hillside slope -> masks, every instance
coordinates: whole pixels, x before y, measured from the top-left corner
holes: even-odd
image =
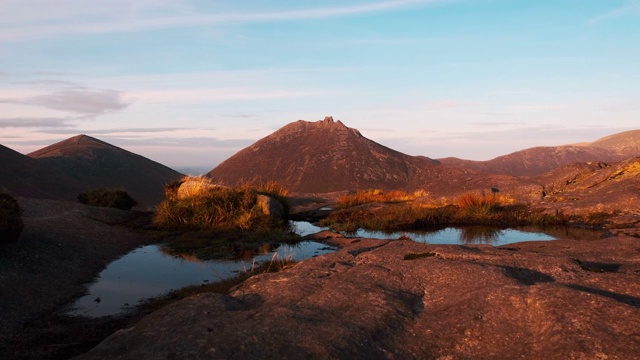
[[[625,160],[640,155],[640,130],[632,130],[608,136],[595,141],[578,145],[570,145],[528,148],[485,161],[477,161],[454,158],[448,158],[438,159],[444,164],[496,174],[503,174],[515,176],[535,176],[543,174],[565,165],[580,162],[613,162]]]
[[[87,189],[101,187],[126,189],[132,197],[138,201],[140,208],[150,207],[162,201],[164,185],[179,178],[181,174],[165,166],[146,158],[89,136],[79,135],[46,147],[31,153],[28,156],[49,167],[59,169],[80,184],[79,192]]]

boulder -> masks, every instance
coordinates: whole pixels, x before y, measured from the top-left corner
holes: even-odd
[[[265,195],[257,194],[257,204],[265,215],[269,215],[277,219],[282,219],[284,216],[284,208],[282,204],[274,198]]]
[[[212,188],[220,187],[221,185],[213,184],[209,181],[204,179],[194,178],[195,179],[190,179],[183,182],[178,189],[177,194],[178,199],[183,199],[200,194],[201,193]]]

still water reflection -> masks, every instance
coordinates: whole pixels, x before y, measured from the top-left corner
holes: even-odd
[[[78,300],[66,314],[96,317],[117,314],[132,308],[147,298],[159,296],[169,291],[182,288],[187,286],[213,282],[229,278],[240,272],[251,269],[254,263],[269,261],[275,256],[279,258],[292,258],[298,261],[337,250],[336,249],[317,242],[303,242],[294,246],[288,245],[283,245],[274,250],[255,256],[253,260],[233,261],[204,261],[184,256],[180,257],[165,254],[159,245],[151,245],[138,248],[107,266],[100,274],[95,283],[89,286],[88,294]]]
[[[456,245],[467,244],[488,244],[496,246],[526,241],[544,241],[557,239],[553,236],[533,229],[501,229],[493,227],[475,226],[470,227],[448,228],[440,230],[417,232],[385,232],[360,229],[356,232],[344,233],[345,236],[381,239],[397,239],[401,236],[406,236],[417,242],[433,244],[452,244]],[[293,223],[299,234],[304,235],[309,234],[328,229],[319,227],[307,222],[295,222]]]
[[[290,257],[296,260],[302,260],[334,251],[337,249],[320,243],[306,241],[294,246],[282,245],[275,249],[267,247],[252,259],[235,261],[204,261],[185,255],[175,256],[164,253],[159,245],[151,245],[138,248],[107,266],[99,276],[95,283],[90,285],[88,294],[78,300],[67,314],[94,317],[118,314],[131,308],[148,298],[159,296],[169,291],[192,285],[197,285],[229,278],[242,271],[250,269],[254,263],[271,260],[275,254],[281,258]],[[359,237],[386,239],[396,239],[402,236],[406,236],[417,242],[436,244],[488,244],[496,246],[525,241],[539,241],[552,240],[558,237],[584,239],[598,237],[594,231],[575,233],[581,230],[561,228],[543,232],[535,229],[500,229],[488,227],[465,227],[463,228],[446,228],[438,231],[422,232],[400,232],[390,233],[362,230],[345,235]],[[292,222],[292,226],[299,235],[303,236],[327,229],[319,227],[307,222]]]

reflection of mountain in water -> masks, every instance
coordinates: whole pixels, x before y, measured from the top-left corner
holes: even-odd
[[[472,226],[468,227],[460,228],[460,242],[466,244],[492,244],[497,243],[499,239],[503,234],[502,230],[494,227],[478,226]]]

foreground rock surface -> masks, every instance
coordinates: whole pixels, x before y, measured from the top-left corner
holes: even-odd
[[[529,242],[495,248],[487,245],[454,246],[421,244],[412,242],[338,238],[329,241],[344,247],[339,252],[306,260],[283,272],[252,277],[229,294],[202,294],[175,303],[148,316],[135,326],[115,333],[80,359],[257,358],[329,358],[470,359],[523,358],[626,359],[640,355],[640,239],[619,236],[590,241],[569,239],[547,242]]]
[[[146,214],[138,212],[88,206],[77,203],[53,200],[20,198],[18,200],[23,211],[24,229],[18,242],[0,247],[0,359],[29,358],[25,353],[16,355],[9,345],[11,339],[17,337],[29,322],[51,313],[83,294],[86,290],[84,284],[91,282],[98,273],[109,263],[138,246],[153,242],[152,238],[126,228],[122,225],[136,220]],[[42,358],[45,356],[34,356],[30,358]]]

